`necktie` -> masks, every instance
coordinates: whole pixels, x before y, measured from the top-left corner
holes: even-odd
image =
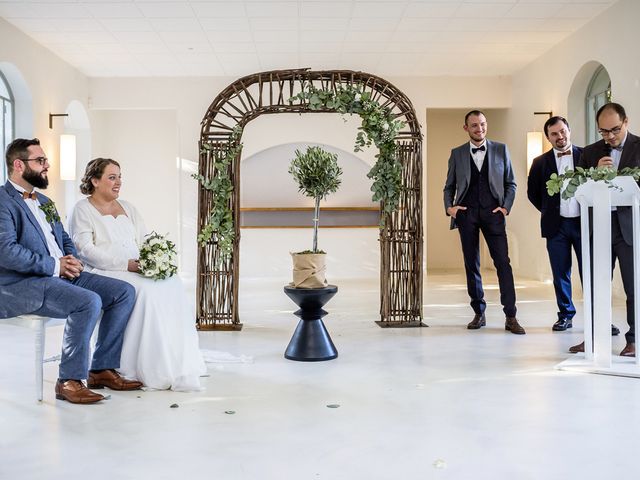
[[[560,158],[563,156],[567,155],[571,155],[571,150],[565,150],[567,151],[559,152],[557,153],[557,157]]]
[[[25,191],[24,191],[22,195],[23,195],[23,199],[30,199],[37,200],[37,195],[35,191],[29,193]]]
[[[471,150],[473,155],[479,151],[485,151],[485,147],[483,144],[483,146],[476,148],[472,148]]]

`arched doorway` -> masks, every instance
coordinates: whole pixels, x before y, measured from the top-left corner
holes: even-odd
[[[241,145],[237,130],[262,114],[311,112],[308,103],[293,98],[309,85],[322,90],[335,91],[341,86],[358,85],[375,100],[407,125],[394,139],[397,157],[402,166],[402,190],[398,209],[385,217],[379,236],[381,260],[380,281],[380,326],[418,326],[422,324],[422,263],[423,249],[422,208],[422,137],[413,106],[407,97],[393,85],[381,78],[361,72],[345,71],[312,71],[305,68],[257,73],[237,80],[220,93],[209,107],[201,124],[199,173],[207,179],[215,180],[221,165],[220,160],[232,147]],[[237,330],[242,327],[238,315],[239,243],[240,184],[239,177],[241,152],[239,148],[225,172],[234,188],[228,203],[232,214],[235,233],[231,255],[225,258],[215,241],[199,246],[197,262],[197,324],[199,329]],[[211,191],[200,186],[198,198],[198,231],[202,230],[210,216],[213,197]],[[313,110],[313,112],[336,113],[332,109]]]

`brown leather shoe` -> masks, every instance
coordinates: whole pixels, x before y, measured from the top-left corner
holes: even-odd
[[[478,329],[486,325],[486,319],[484,314],[476,314],[471,322],[467,325],[467,329]]]
[[[505,326],[505,330],[510,331],[514,334],[522,335],[526,333],[524,328],[519,324],[516,318],[517,317],[506,317]]]
[[[583,353],[585,350],[585,345],[584,340],[582,343],[575,345],[569,348],[569,352],[574,354],[577,353]]]
[[[626,346],[624,348],[620,353],[620,356],[625,357],[635,357],[635,343],[627,342]]]
[[[69,401],[69,402],[77,404],[87,404],[99,402],[105,398],[101,395],[93,392],[86,387],[82,381],[78,380],[68,380],[64,382],[57,380],[55,387],[55,393],[56,399]]]
[[[113,369],[108,369],[98,372],[89,372],[87,383],[89,388],[100,389],[107,387],[113,390],[135,390],[139,389],[143,386],[142,382],[130,380],[128,380],[122,377]]]

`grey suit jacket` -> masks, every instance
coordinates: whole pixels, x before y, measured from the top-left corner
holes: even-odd
[[[21,194],[8,182],[0,190],[0,319],[30,313],[40,308],[43,303],[46,283],[52,280],[56,262],[50,255],[44,234],[35,217],[23,199]],[[76,255],[76,249],[60,222],[55,222],[51,226],[56,241],[65,255],[69,254]],[[38,193],[38,200],[42,205],[50,201],[48,197]]]
[[[516,184],[507,146],[502,143],[486,140],[487,154],[484,159],[488,162],[488,174],[491,193],[497,200],[500,206],[510,212],[515,198]],[[469,142],[452,149],[449,160],[447,176],[444,188],[444,202],[445,212],[450,207],[459,205],[466,206],[463,201],[471,179]],[[451,218],[450,229],[456,228],[455,219]]]

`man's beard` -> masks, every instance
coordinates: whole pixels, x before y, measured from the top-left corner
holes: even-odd
[[[23,173],[23,179],[29,183],[35,188],[46,189],[49,182],[48,177],[43,177],[40,173],[33,170],[27,165],[25,165],[26,167]]]

